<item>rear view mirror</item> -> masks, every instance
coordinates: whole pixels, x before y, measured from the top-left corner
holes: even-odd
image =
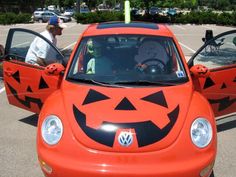
[[[190,68],[190,71],[193,76],[198,78],[201,77],[205,78],[209,76],[210,75],[210,71],[209,70],[206,66],[199,64],[195,65],[194,66]]]
[[[65,72],[65,68],[62,64],[58,63],[51,63],[53,64],[49,64],[47,67],[46,65],[45,72],[48,76],[49,75],[55,75],[53,76],[59,75],[63,73],[64,70]]]

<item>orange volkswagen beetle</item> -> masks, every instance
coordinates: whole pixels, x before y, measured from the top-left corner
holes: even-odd
[[[186,63],[183,53],[174,35],[166,26],[152,23],[134,22],[126,24],[122,22],[109,22],[90,25],[80,37],[68,61],[65,61],[59,51],[44,37],[34,32],[23,29],[10,29],[6,47],[6,57],[3,65],[5,85],[9,103],[19,107],[39,114],[37,138],[37,148],[39,163],[45,175],[49,177],[94,177],[184,177],[206,177],[213,176],[213,168],[216,156],[217,140],[215,117],[230,114],[236,111],[236,48],[233,42],[236,36],[236,30],[223,33],[209,41]],[[61,63],[52,63],[45,67],[28,64],[24,62],[26,54],[31,42],[36,36],[42,39],[52,47],[58,58],[61,58]]]

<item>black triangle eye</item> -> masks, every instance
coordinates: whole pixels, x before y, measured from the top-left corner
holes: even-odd
[[[204,84],[204,88],[202,89],[206,89],[216,84],[214,82],[209,76],[208,79],[207,77]]]
[[[86,100],[84,100],[82,105],[83,105],[96,102],[98,101],[107,100],[105,99],[110,99],[110,98],[103,94],[94,90],[90,89],[85,99]]]
[[[158,91],[160,92],[157,92],[148,96],[145,97],[140,100],[142,100],[147,101],[152,103],[157,104],[164,107],[168,108],[168,107],[165,97],[163,93],[163,91]]]
[[[39,85],[39,89],[44,89],[49,88],[49,87],[43,77],[41,76]]]
[[[227,88],[225,83],[223,83],[221,87],[221,89]]]
[[[20,75],[18,70],[17,72],[15,72],[12,76],[19,84],[20,82]]]

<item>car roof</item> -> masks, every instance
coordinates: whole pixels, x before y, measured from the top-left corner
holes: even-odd
[[[145,22],[132,22],[127,24],[123,22],[106,22],[104,23],[98,23],[89,25],[88,27],[83,34],[83,36],[105,35],[120,34],[136,34],[149,35],[164,36],[169,37],[173,37],[173,33],[164,25],[162,24],[151,23]]]
[[[35,11],[33,12],[35,13],[44,13],[44,11],[37,10]]]

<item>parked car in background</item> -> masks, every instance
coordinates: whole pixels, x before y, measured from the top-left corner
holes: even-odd
[[[38,20],[42,19],[42,14],[45,12],[42,10],[36,10],[35,12],[34,10],[33,17],[34,22],[35,21],[40,21]]]
[[[163,16],[167,16],[168,8],[162,8],[160,13],[159,14]]]
[[[140,15],[138,13],[139,9],[137,8],[131,8],[131,15]]]
[[[65,16],[72,17],[75,13],[75,9],[66,9],[63,14]]]
[[[71,17],[65,16],[58,13],[49,11],[46,11],[42,13],[41,16],[42,16],[40,20],[38,21],[43,22],[47,22],[52,16],[56,16],[60,18],[63,22],[67,22],[71,21]]]
[[[159,8],[157,7],[151,7],[149,11],[150,16],[151,15],[155,15],[160,13],[161,12]]]
[[[57,10],[56,9],[56,6],[54,5],[49,5],[48,8],[48,10],[53,11]]]
[[[113,11],[120,12],[121,10],[121,8],[119,7],[114,7]]]
[[[176,9],[170,8],[169,10],[168,8],[167,14],[171,16],[173,16],[177,14],[177,13]]]
[[[90,11],[88,7],[81,7],[80,9],[80,13],[89,13]]]
[[[109,11],[108,7],[107,6],[103,4],[99,4],[97,7],[97,10],[100,11]]]

